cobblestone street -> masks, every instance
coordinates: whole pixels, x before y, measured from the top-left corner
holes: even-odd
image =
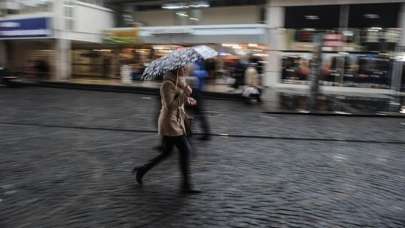
[[[405,227],[405,118],[370,118],[286,115],[276,115],[264,114],[259,106],[246,106],[235,101],[211,100],[207,101],[207,111],[212,128],[213,138],[208,142],[194,141],[192,172],[194,185],[204,193],[185,197],[179,193],[180,175],[177,164],[177,154],[146,175],[143,188],[139,187],[130,172],[134,165],[140,165],[158,153],[151,148],[159,143],[153,120],[156,109],[156,97],[132,94],[36,88],[8,89],[0,87],[0,227],[183,227]]]

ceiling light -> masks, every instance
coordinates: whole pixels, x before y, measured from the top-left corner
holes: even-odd
[[[378,19],[381,17],[377,14],[364,14],[363,16],[368,19]]]
[[[197,8],[205,8],[210,7],[210,4],[208,2],[204,1],[199,1],[195,2],[191,2],[190,4],[182,3],[183,2],[175,3],[170,3],[162,4],[162,8],[164,9],[175,10],[180,9]]]
[[[321,18],[319,16],[315,15],[305,15],[305,17],[304,15],[305,19],[310,20],[318,20]]]
[[[189,5],[189,7],[194,8],[206,8],[210,7],[210,4],[208,2],[202,1],[198,1],[200,2],[194,2]]]
[[[194,17],[190,17],[189,19],[193,21],[199,21],[199,19]]]
[[[164,9],[174,10],[177,9],[184,9],[189,8],[189,6],[183,3],[166,3],[168,4],[163,4],[162,7]]]

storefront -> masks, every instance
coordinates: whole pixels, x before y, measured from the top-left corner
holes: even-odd
[[[398,3],[390,3],[388,4],[337,5],[313,6],[293,6],[285,8],[285,28],[284,35],[287,41],[282,54],[280,83],[293,84],[309,84],[311,70],[312,52],[314,48],[313,39],[315,35],[322,34],[323,40],[323,45],[321,81],[321,85],[378,88],[390,89],[393,71],[394,53],[400,38],[399,11],[402,5]],[[335,40],[328,40],[328,37],[335,37]]]
[[[0,20],[0,40],[5,48],[5,55],[7,59],[4,64],[9,70],[18,74],[24,77],[34,77],[39,75],[47,79],[50,75],[51,65],[55,64],[53,61],[55,52],[54,51],[54,41],[51,26],[51,17],[37,17],[21,18]]]
[[[144,69],[152,60],[168,54],[174,50],[181,48],[197,45],[208,45],[219,52],[219,56],[212,60],[207,61],[206,66],[210,76],[210,82],[218,84],[222,84],[232,81],[228,79],[231,77],[232,67],[237,61],[250,59],[258,62],[261,74],[264,70],[265,60],[267,50],[267,46],[263,45],[265,38],[265,30],[263,25],[231,25],[227,26],[218,26],[158,27],[122,28],[109,29],[105,33],[104,43],[92,46],[86,45],[73,45],[72,56],[72,76],[75,78],[89,78],[120,79],[120,69],[123,64],[129,65],[133,73],[132,80],[138,80]]]

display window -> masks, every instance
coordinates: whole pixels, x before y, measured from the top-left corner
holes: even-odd
[[[392,71],[394,60],[390,57],[386,55],[370,54],[356,53],[358,54],[340,53],[324,53],[322,58],[320,84],[322,85],[335,86],[365,87],[368,88],[390,88]],[[284,53],[282,60],[281,83],[297,84],[310,84],[312,53]]]
[[[286,7],[285,29],[281,32],[285,37],[286,44],[282,60],[281,83],[309,84],[311,69],[312,53],[318,44],[322,46],[322,64],[320,80],[322,85],[382,88],[390,88],[392,75],[392,68],[394,61],[393,57],[400,39],[401,30],[398,23],[400,4],[396,3],[388,4],[368,4],[333,6]],[[323,38],[322,43],[314,44],[314,35],[319,35]],[[327,37],[339,37],[339,40],[328,40]],[[342,21],[348,21],[345,26]]]

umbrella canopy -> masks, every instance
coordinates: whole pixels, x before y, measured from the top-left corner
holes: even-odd
[[[145,80],[153,80],[158,78],[167,72],[174,70],[179,69],[187,65],[192,64],[198,61],[198,60],[211,58],[216,56],[217,52],[211,48],[207,46],[203,45],[189,48],[178,49],[167,55],[151,62],[144,71],[142,78]]]

